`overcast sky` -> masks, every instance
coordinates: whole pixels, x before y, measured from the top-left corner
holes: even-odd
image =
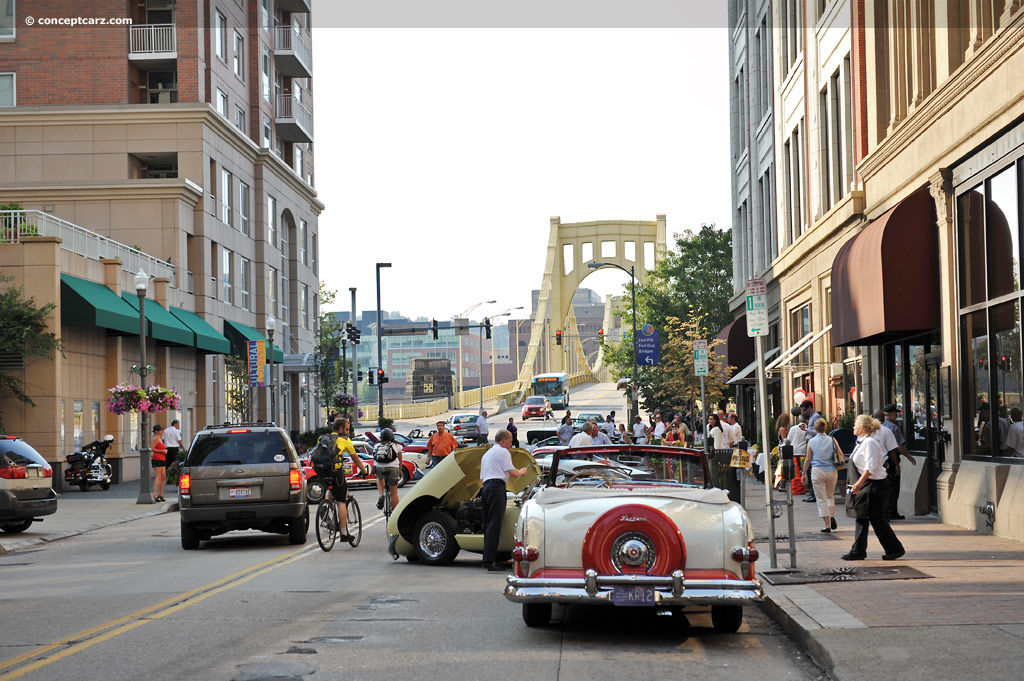
[[[728,53],[725,29],[364,29],[314,28],[315,186],[326,208],[320,219],[322,281],[340,292],[338,309],[349,309],[349,287],[357,286],[359,310],[375,308],[375,262],[392,262],[392,269],[382,270],[382,309],[447,320],[478,301],[496,299],[497,304],[478,308],[474,318],[522,305],[516,317],[529,314],[530,290],[541,287],[551,215],[568,222],[605,219],[654,220],[657,213],[666,213],[669,235],[710,222],[727,228],[730,219]],[[627,276],[615,270],[592,274],[582,285],[603,294],[620,293]]]

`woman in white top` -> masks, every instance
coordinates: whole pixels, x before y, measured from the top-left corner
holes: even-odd
[[[716,450],[728,449],[728,436],[726,436],[718,415],[714,414],[710,414],[708,418],[709,419],[708,430],[708,437],[712,439],[713,443],[713,448]]]
[[[869,523],[884,550],[883,560],[894,560],[904,556],[905,550],[886,519],[884,513],[885,502],[889,494],[889,484],[884,466],[886,455],[877,439],[871,436],[882,426],[879,421],[863,413],[855,420],[854,433],[859,439],[851,458],[855,474],[860,475],[852,486],[852,493],[858,496],[855,540],[849,552],[840,557],[845,560],[864,560],[867,556],[867,536]]]

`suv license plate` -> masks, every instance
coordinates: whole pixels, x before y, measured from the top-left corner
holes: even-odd
[[[252,496],[252,491],[251,487],[240,487],[238,488],[229,488],[229,498],[247,498]]]
[[[613,586],[613,603],[618,606],[655,606],[655,596],[653,587],[639,586]]]

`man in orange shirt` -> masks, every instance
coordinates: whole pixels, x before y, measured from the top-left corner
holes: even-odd
[[[431,466],[437,465],[446,456],[458,448],[458,444],[454,437],[445,430],[445,423],[439,420],[436,425],[437,431],[430,437],[427,447],[427,453],[431,455],[432,459]]]

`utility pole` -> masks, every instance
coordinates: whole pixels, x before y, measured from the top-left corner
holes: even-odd
[[[352,396],[358,396],[358,373],[357,350],[358,343],[353,343],[352,348]],[[354,327],[356,324],[356,293],[357,289],[354,287],[350,287],[351,301],[350,322]],[[353,429],[358,425],[358,416],[359,412],[358,405],[352,412],[351,425]]]

